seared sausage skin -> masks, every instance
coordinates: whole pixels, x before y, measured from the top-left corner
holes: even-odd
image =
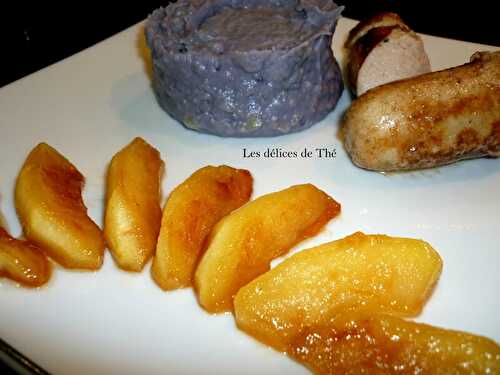
[[[396,13],[381,12],[370,18],[361,22],[351,30],[345,44],[347,51],[347,82],[351,90],[358,97],[371,88],[390,82],[420,75],[431,71],[430,63],[421,38],[406,25]]]
[[[361,38],[372,29],[382,27],[386,27],[399,26],[408,29],[408,27],[403,21],[398,14],[390,12],[381,12],[376,14],[369,18],[363,20],[358,23],[354,28],[350,30],[346,41],[344,45],[345,48],[349,49]]]
[[[344,117],[343,129],[346,149],[357,166],[367,169],[381,171],[391,171],[426,168],[447,164],[463,159],[487,156],[500,156],[500,51],[496,52],[479,52],[473,55],[470,63],[453,68],[387,84],[370,90],[355,100]]]

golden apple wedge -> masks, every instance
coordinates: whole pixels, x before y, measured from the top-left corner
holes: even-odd
[[[381,235],[367,235],[359,232],[344,238],[302,251],[287,259],[268,272],[248,284],[239,291],[234,300],[235,317],[238,327],[263,342],[281,351],[286,350],[288,343],[308,327],[325,324],[338,315],[347,311],[363,311],[367,313],[387,313],[402,316],[414,316],[419,313],[438,280],[442,269],[442,261],[437,252],[427,243],[420,240],[392,237]]]
[[[51,266],[46,256],[39,247],[27,241],[23,241],[15,239],[8,234],[1,226],[0,229],[0,275],[8,278],[28,287],[38,287],[48,282],[51,275]]]
[[[1,212],[0,213],[0,228],[7,228],[7,226],[6,221]]]
[[[132,142],[116,154],[112,159],[108,169],[107,178],[106,207],[105,215],[104,232],[108,246],[118,266],[123,269],[129,271],[140,272],[153,254],[155,249],[161,220],[160,193],[160,176],[163,165],[159,152],[141,138],[135,138]]]
[[[152,269],[152,277],[162,289],[169,290],[191,286],[194,271],[199,259],[202,254],[204,241],[216,223],[222,218],[248,201],[252,192],[253,181],[250,172],[226,166],[208,166],[198,170],[172,191],[166,203],[163,211],[162,222]]]
[[[46,250],[47,254],[58,263],[67,268],[95,270],[100,268],[103,262],[104,242],[101,230],[89,217],[81,195],[85,177],[67,159],[47,144],[41,143],[32,150],[25,162],[17,178],[15,190],[15,204],[26,238]]]
[[[271,260],[286,253],[299,242],[318,233],[326,223],[340,212],[340,205],[328,195],[311,184],[293,186],[284,190],[259,197],[222,219],[214,228],[209,238],[207,249],[200,262],[195,273],[195,284],[201,306],[210,312],[230,311],[233,307],[233,298],[240,288],[269,269]]]
[[[420,323],[410,322],[394,316],[380,315],[360,317],[352,314],[347,314],[341,319],[320,327],[310,327],[292,342],[286,350],[287,354],[308,367],[316,373],[324,375],[331,374],[379,374],[500,374],[500,346],[494,341],[484,337],[462,332],[444,329]]]

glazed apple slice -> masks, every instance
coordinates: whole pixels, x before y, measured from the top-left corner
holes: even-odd
[[[247,170],[235,169],[228,166],[208,166],[198,170],[194,173],[171,193],[164,207],[161,228],[152,269],[152,275],[157,284],[164,290],[169,290],[191,286],[194,271],[199,259],[202,254],[204,241],[216,223],[225,216],[248,201],[251,195],[253,182],[251,175]]]
[[[210,312],[230,311],[233,307],[233,298],[240,288],[269,269],[271,260],[286,253],[297,243],[318,233],[328,221],[340,212],[340,205],[333,199],[311,184],[293,186],[287,189],[260,197],[223,218],[214,228],[210,236],[207,249],[195,273],[195,284],[201,306]]]
[[[6,221],[1,212],[0,213],[0,228],[7,228],[7,226]]]
[[[291,342],[286,351],[289,355],[305,365],[318,374],[462,374],[494,374],[500,372],[500,346],[491,339],[462,332],[439,328],[424,324],[406,321],[400,318],[386,315],[364,317],[348,314],[325,326],[309,328]]]
[[[160,176],[163,165],[159,152],[141,138],[135,138],[132,142],[116,154],[112,159],[108,169],[107,178],[106,204],[104,232],[108,246],[118,266],[123,269],[136,272],[141,271],[154,252],[159,231],[161,218],[160,195]]]
[[[415,316],[420,312],[438,279],[442,268],[442,261],[436,251],[424,241],[412,239],[390,237],[382,235],[365,235],[359,232],[345,238],[297,253],[241,289],[236,296],[234,301],[236,322],[239,328],[280,351],[287,350],[288,343],[310,326],[324,325],[339,314],[348,311],[363,311],[370,314],[387,313],[402,316]]]
[[[46,256],[39,247],[27,241],[23,241],[15,239],[8,234],[1,226],[0,229],[0,276],[4,276],[28,287],[38,287],[48,282],[51,275],[51,266]]]
[[[15,204],[26,238],[47,251],[48,255],[58,263],[67,268],[85,269],[94,270],[101,267],[103,260],[104,242],[101,230],[89,217],[81,195],[85,177],[63,156],[47,144],[41,143],[32,150],[25,162],[17,179],[15,190]]]

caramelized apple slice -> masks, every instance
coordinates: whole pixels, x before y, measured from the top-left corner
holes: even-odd
[[[40,248],[30,242],[17,240],[13,238],[0,226],[0,276],[4,276],[20,283],[25,286],[32,287],[38,287],[46,283],[49,279],[51,275],[51,267],[45,255]]]
[[[222,218],[248,201],[251,195],[253,182],[250,173],[246,170],[235,169],[227,166],[207,166],[195,172],[171,193],[164,207],[161,228],[152,269],[153,278],[162,289],[167,290],[191,286],[195,267],[202,253],[203,243],[215,224]]]
[[[1,212],[0,213],[0,228],[7,228],[7,226],[6,221]]]
[[[353,316],[342,317],[342,322],[334,322],[326,326],[310,328],[290,343],[286,351],[289,355],[310,368],[317,374],[451,374],[495,374],[500,372],[500,346],[490,339],[462,332],[443,329],[424,324],[409,322],[399,318],[385,315],[360,318]]]
[[[241,289],[234,300],[236,320],[238,327],[265,343],[281,351],[285,350],[290,341],[308,327],[321,325],[336,317],[341,312],[362,310],[368,313],[388,313],[403,316],[413,316],[419,313],[437,281],[442,269],[442,262],[436,251],[427,243],[419,240],[400,238],[393,238],[382,235],[365,235],[359,232],[343,239],[324,244],[301,252],[294,255]]]
[[[284,190],[260,197],[223,218],[215,227],[210,236],[207,249],[195,273],[195,283],[200,303],[208,312],[219,312],[232,310],[233,305],[233,297],[240,288],[259,275],[269,270],[271,260],[287,252],[300,241],[317,233],[328,221],[339,213],[340,205],[325,193],[311,184],[293,186]]]
[[[47,144],[41,143],[32,150],[24,164],[17,179],[15,191],[15,202],[17,210],[26,238],[46,250],[49,256],[66,268],[90,269],[94,270],[100,268],[103,260],[104,242],[101,231],[98,227],[89,217],[81,195],[84,177],[68,160]]]
[[[107,243],[118,266],[123,269],[137,272],[141,271],[154,252],[159,231],[161,218],[160,195],[160,175],[163,164],[159,152],[141,138],[135,138],[132,142],[120,151],[113,157],[108,169],[104,232]]]

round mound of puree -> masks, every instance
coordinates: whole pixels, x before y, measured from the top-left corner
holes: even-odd
[[[153,86],[160,105],[173,117],[192,130],[230,137],[275,136],[303,130],[324,118],[335,106],[343,88],[340,71],[330,47],[333,33],[342,9],[329,0],[180,0],[154,12],[146,22],[146,38],[153,57]]]

